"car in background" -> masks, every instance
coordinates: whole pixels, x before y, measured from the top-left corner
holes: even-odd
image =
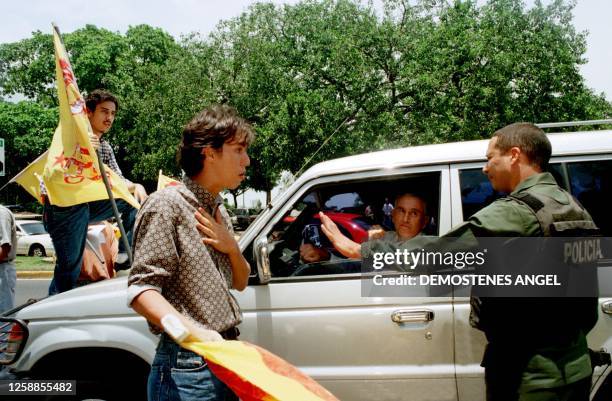
[[[50,236],[45,229],[41,221],[33,220],[15,220],[18,244],[17,242],[17,255],[37,256],[41,257],[48,256],[55,256],[55,251]]]
[[[13,213],[21,212],[25,211],[25,209],[22,205],[18,204],[12,204],[10,205],[4,205],[4,207],[5,207],[11,211]]]
[[[263,209],[254,208],[250,208],[249,210],[248,208],[250,223],[251,223],[261,214],[262,210]]]
[[[246,229],[256,218],[261,211],[262,210],[254,209],[241,208],[237,208],[232,210],[231,215],[230,213],[232,224],[235,229]]]
[[[249,214],[248,209],[244,208],[237,208],[232,210],[233,216],[231,217],[232,223],[235,229],[245,229],[250,223]]]

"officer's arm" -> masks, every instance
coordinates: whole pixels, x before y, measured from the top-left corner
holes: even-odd
[[[361,256],[361,245],[353,241],[347,237],[340,231],[335,223],[327,216],[322,212],[318,212],[321,220],[321,230],[328,238],[336,250],[346,257],[350,258],[359,259]]]

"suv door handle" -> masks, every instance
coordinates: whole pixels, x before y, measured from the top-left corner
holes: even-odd
[[[391,320],[397,324],[410,323],[431,322],[434,318],[434,312],[430,310],[410,310],[406,309],[404,310],[400,310],[394,311],[391,315]]]

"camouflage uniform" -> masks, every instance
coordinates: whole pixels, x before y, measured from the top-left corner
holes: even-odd
[[[556,400],[588,400],[592,371],[585,335],[594,327],[597,320],[597,299],[525,298],[471,298],[472,309],[471,324],[486,333],[488,342],[482,364],[485,368],[485,379],[487,386],[487,400],[539,401]],[[553,199],[557,203],[563,205],[582,220],[592,221],[587,212],[576,203],[570,202],[570,195],[559,187],[550,173],[540,173],[523,180],[508,197],[501,198],[481,210],[440,238],[457,238],[464,244],[478,245],[477,237],[526,237],[543,236],[544,232],[532,208],[512,197],[526,194]],[[424,237],[402,242],[394,242],[383,239],[362,243],[362,256],[365,261],[375,252],[393,252],[397,249],[417,249],[423,247],[429,248],[441,243],[441,239],[433,240]],[[480,306],[485,307],[490,314],[481,316]]]

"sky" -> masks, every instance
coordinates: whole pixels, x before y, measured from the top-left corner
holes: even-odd
[[[2,24],[0,28],[0,43],[12,42],[29,37],[34,30],[51,33],[51,22],[55,22],[63,33],[70,32],[89,24],[124,33],[130,26],[145,24],[162,28],[176,38],[192,32],[198,32],[205,35],[213,30],[219,21],[237,16],[246,9],[254,1],[244,0],[226,0],[222,2],[209,0],[108,0],[100,1],[62,0],[58,2],[43,0],[8,1],[2,3]],[[597,93],[604,93],[607,99],[612,101],[612,51],[610,43],[612,39],[612,25],[609,21],[612,14],[612,0],[578,0],[574,12],[574,24],[578,31],[588,31],[586,59],[587,63],[581,67],[582,74],[585,78],[587,85]],[[297,0],[274,0],[273,3],[282,3],[295,4]],[[246,207],[250,206],[255,198],[245,196]],[[374,4],[380,10],[380,1],[376,0]],[[525,0],[528,5],[534,4],[534,0]],[[544,5],[549,3],[553,0],[543,0]]]

